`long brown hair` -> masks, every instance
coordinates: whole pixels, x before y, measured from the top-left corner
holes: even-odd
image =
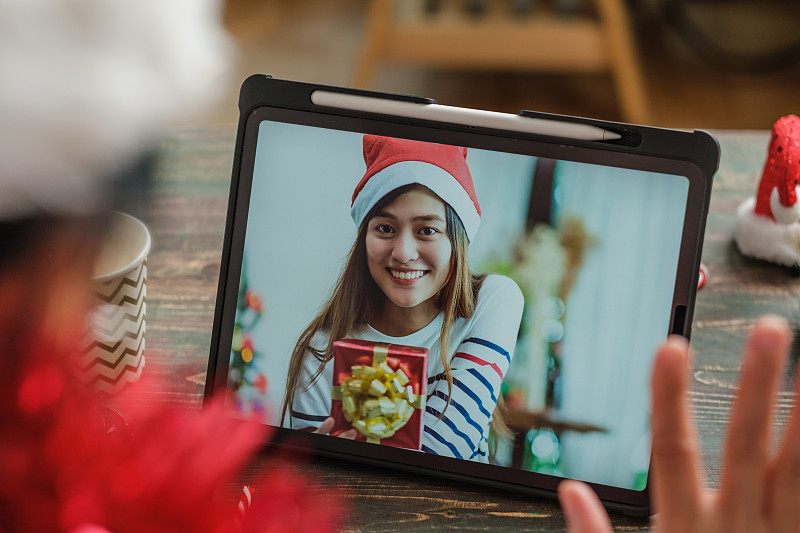
[[[385,296],[368,271],[366,252],[366,235],[370,220],[381,210],[400,196],[416,188],[428,189],[415,183],[398,188],[384,196],[370,211],[361,225],[345,266],[331,295],[320,312],[304,330],[293,350],[289,366],[286,392],[281,411],[281,424],[285,420],[287,412],[291,407],[296,393],[308,390],[322,372],[324,367],[332,358],[334,341],[345,337],[356,328],[367,323],[381,311]],[[450,273],[435,302],[443,314],[443,322],[439,339],[440,355],[448,385],[448,406],[453,383],[448,346],[451,327],[458,318],[470,318],[474,312],[480,287],[485,276],[472,274],[467,263],[468,238],[462,222],[449,204],[445,203],[446,233],[451,245]],[[299,376],[306,354],[312,354],[320,363],[313,376],[306,383],[299,383]],[[318,331],[328,332],[328,342],[324,348],[315,348],[310,344]]]

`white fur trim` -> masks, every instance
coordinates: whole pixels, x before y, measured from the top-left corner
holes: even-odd
[[[800,202],[795,202],[795,204],[789,207],[782,205],[777,187],[774,187],[771,192],[770,197],[770,207],[775,220],[783,224],[791,224],[800,220]],[[797,194],[800,195],[800,187],[795,188]]]
[[[784,224],[777,223],[766,217],[754,213],[755,199],[751,196],[738,207],[734,231],[735,240],[742,254],[756,258],[788,266],[800,266],[800,223]]]
[[[472,200],[460,183],[449,173],[443,169],[433,164],[417,161],[402,161],[387,167],[372,175],[356,198],[351,209],[351,215],[357,226],[361,224],[372,207],[388,193],[400,187],[416,183],[427,187],[453,208],[461,220],[471,243],[473,241],[480,224],[480,217]]]
[[[80,214],[103,208],[102,183],[153,142],[156,132],[170,121],[206,103],[222,88],[231,60],[232,43],[219,22],[219,6],[217,0],[0,0],[0,165],[0,220],[37,211]]]

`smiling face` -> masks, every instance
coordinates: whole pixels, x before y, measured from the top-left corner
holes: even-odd
[[[371,275],[386,297],[385,305],[400,310],[408,317],[411,312],[415,322],[427,323],[439,313],[435,298],[449,277],[452,246],[447,235],[445,204],[426,188],[417,187],[399,196],[373,216],[368,222],[366,237],[367,264]]]

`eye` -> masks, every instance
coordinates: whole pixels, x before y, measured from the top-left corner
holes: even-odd
[[[394,233],[394,229],[391,225],[383,223],[375,225],[375,229],[378,233],[389,234]]]
[[[433,236],[439,233],[440,233],[438,229],[431,227],[423,227],[417,232],[420,234],[424,236]]]

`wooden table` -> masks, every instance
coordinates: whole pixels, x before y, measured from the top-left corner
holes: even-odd
[[[232,128],[169,132],[162,145],[153,199],[140,214],[153,231],[153,247],[149,260],[146,373],[161,379],[160,388],[152,393],[158,400],[197,408],[201,405],[223,234],[234,140]],[[785,316],[796,330],[798,322],[798,271],[742,257],[731,240],[736,206],[754,192],[765,156],[768,137],[767,132],[718,132],[723,157],[714,185],[702,259],[710,271],[709,281],[698,294],[692,342],[696,354],[692,399],[703,447],[703,461],[710,486],[717,485],[719,452],[739,366],[739,347],[757,316],[769,312]],[[439,530],[502,531],[564,531],[563,516],[555,502],[445,480],[320,459],[300,468],[315,474],[315,484],[345,487],[355,511],[346,531],[435,531]],[[799,356],[796,343],[778,410],[780,424],[792,400],[789,383]],[[617,513],[611,515],[616,528],[635,531],[648,531],[649,520],[629,518]]]

